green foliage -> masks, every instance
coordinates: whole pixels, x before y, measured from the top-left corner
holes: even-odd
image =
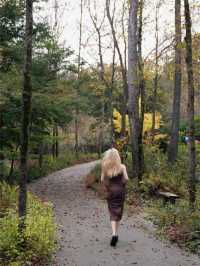
[[[145,192],[153,194],[159,189],[174,192],[185,197],[187,194],[187,167],[186,154],[182,153],[181,157],[173,165],[169,164],[167,160],[166,155],[161,152],[156,146],[149,146],[145,148],[145,168],[146,166],[144,177],[141,183],[141,189]]]
[[[5,182],[1,182],[3,183],[0,183],[0,217],[5,215],[8,210],[11,209],[15,209],[16,207],[17,189],[17,187],[13,187],[9,185]]]
[[[44,176],[53,172],[59,170],[63,169],[78,163],[81,163],[89,161],[94,160],[97,158],[97,154],[84,153],[80,153],[79,159],[76,158],[76,154],[75,153],[71,151],[72,152],[62,153],[58,158],[54,158],[51,156],[45,156],[42,169],[39,169],[39,167],[33,165],[31,169],[30,167],[29,174],[29,179],[30,181],[34,179],[39,177]],[[35,170],[35,174],[34,172]]]
[[[195,211],[192,212],[188,205],[188,189],[187,170],[188,166],[187,162],[188,158],[187,149],[187,145],[179,145],[179,152],[177,161],[172,165],[168,163],[166,155],[159,151],[158,147],[149,145],[144,148],[145,164],[145,171],[142,182],[140,184],[140,189],[143,196],[145,209],[149,214],[150,219],[158,226],[158,233],[162,236],[167,236],[170,240],[195,252],[200,253],[200,215],[199,209],[200,207],[199,188],[197,185],[197,202],[195,207]],[[173,192],[180,196],[175,205],[168,204],[164,206],[162,201],[157,196],[158,190]],[[200,174],[200,166],[197,162],[197,176]],[[198,163],[200,154],[198,146],[197,147],[197,161]],[[128,161],[130,165],[130,157]]]
[[[51,173],[61,169],[66,168],[75,164],[92,161],[97,159],[97,154],[93,153],[94,154],[88,153],[80,153],[79,158],[79,159],[76,158],[76,154],[72,151],[68,152],[63,152],[59,157],[55,158],[54,158],[50,155],[46,155],[43,157],[43,161],[42,168],[39,167],[38,162],[38,156],[36,155],[35,159],[32,155],[32,158],[29,163],[28,172],[28,182],[30,182],[34,180],[47,175]],[[14,172],[12,178],[12,183],[18,182],[20,175],[19,169],[17,167]]]
[[[149,213],[149,217],[158,227],[158,234],[163,237],[163,234],[168,237],[168,239],[179,244],[181,246],[187,247],[190,251],[200,253],[200,213],[197,205],[197,209],[193,212],[189,209],[188,203],[184,200],[179,200],[176,205],[171,205],[171,204],[164,206],[159,202],[155,203],[155,202],[149,207],[145,209]]]
[[[200,136],[200,116],[195,116],[195,134],[196,136]],[[184,134],[186,134],[188,130],[188,122],[186,120],[182,120],[180,123],[180,132]]]
[[[44,203],[29,193],[28,196],[28,207],[27,214],[25,235],[26,247],[22,248],[21,244],[22,238],[19,234],[18,229],[18,216],[16,208],[16,204],[18,196],[16,187],[11,187],[4,183],[0,183],[1,195],[1,199],[0,212],[5,214],[0,218],[0,265],[24,265],[28,263],[32,265],[45,265],[41,262],[47,261],[51,255],[55,248],[55,232],[56,230],[53,217],[52,207],[48,202]],[[6,206],[2,202],[6,202]]]
[[[58,44],[54,34],[47,23],[38,21],[34,23],[33,38],[33,56],[32,79],[33,91],[32,104],[30,144],[30,153],[34,153],[41,146],[45,144],[50,146],[54,141],[52,137],[52,129],[56,124],[59,128],[68,123],[72,120],[72,110],[67,95],[68,86],[64,91],[60,86],[60,79],[63,71],[67,72],[70,65],[68,59],[72,52],[69,48],[65,48]],[[0,7],[0,100],[0,134],[1,144],[0,149],[7,164],[6,160],[19,159],[15,154],[19,150],[20,142],[20,130],[22,118],[21,115],[21,95],[23,84],[22,79],[23,51],[24,21],[24,1],[10,1],[4,1]],[[35,5],[36,10],[41,7],[41,2]]]

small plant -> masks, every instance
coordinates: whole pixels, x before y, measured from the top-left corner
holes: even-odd
[[[155,202],[149,207],[145,209],[149,214],[149,219],[153,221],[157,226],[158,230],[158,234],[167,236],[170,241],[175,242],[179,244],[179,246],[188,248],[190,251],[199,253],[200,249],[200,214],[198,210],[191,212],[187,203],[185,200],[179,200],[177,204],[173,205],[169,204],[170,205],[163,206],[161,202]]]
[[[27,212],[25,236],[26,243],[26,247],[22,249],[21,244],[22,239],[18,231],[18,215],[16,205],[18,195],[16,187],[11,187],[5,183],[0,183],[0,188],[3,192],[1,195],[1,202],[6,202],[6,205],[1,203],[0,208],[0,212],[4,214],[0,219],[0,265],[9,265],[7,266],[16,265],[45,265],[45,261],[47,261],[51,255],[55,248],[55,233],[56,229],[53,217],[53,213],[51,205],[48,203],[44,203],[32,195],[33,194],[28,193],[28,208]]]
[[[16,203],[17,191],[17,187],[11,186],[6,183],[7,182],[3,182],[1,183],[0,184],[0,217],[4,216],[10,208],[11,209],[16,209]]]

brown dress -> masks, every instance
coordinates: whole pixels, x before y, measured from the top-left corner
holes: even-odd
[[[113,221],[120,221],[122,217],[123,213],[124,202],[125,198],[125,187],[126,181],[124,178],[123,173],[118,174],[118,175],[111,178],[107,178],[107,186],[106,184],[107,190],[107,199],[108,207],[110,215],[110,220]]]

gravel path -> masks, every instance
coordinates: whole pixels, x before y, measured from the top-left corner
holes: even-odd
[[[31,184],[29,189],[41,198],[52,202],[54,207],[56,221],[58,225],[58,234],[60,241],[60,248],[55,256],[55,261],[50,265],[55,266],[63,266],[67,265],[74,266],[124,266],[128,265],[147,266],[200,266],[200,259],[196,256],[187,254],[176,247],[157,240],[142,226],[137,217],[129,217],[125,214],[122,221],[119,236],[118,246],[115,248],[109,247],[110,235],[111,233],[107,208],[105,202],[97,198],[94,192],[85,188],[83,178],[94,166],[97,162],[92,162],[71,167],[54,173]]]

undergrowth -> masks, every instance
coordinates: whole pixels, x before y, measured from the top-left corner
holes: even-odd
[[[144,200],[144,204],[146,212],[149,213],[149,217],[157,226],[159,235],[167,237],[170,241],[175,242],[179,245],[188,249],[193,252],[200,254],[200,195],[199,197],[200,188],[198,184],[198,178],[200,175],[200,166],[199,162],[200,156],[199,148],[197,146],[197,199],[195,209],[193,212],[189,207],[188,196],[188,162],[187,146],[183,145],[179,145],[179,153],[177,161],[172,165],[168,163],[166,154],[163,154],[156,146],[152,146],[145,147],[145,172],[140,186],[141,194]],[[163,203],[157,196],[157,192],[160,190],[176,193],[179,197],[179,199],[175,205],[171,204],[163,205]]]
[[[51,173],[73,165],[76,164],[87,162],[94,160],[96,160],[98,156],[94,152],[93,154],[89,153],[80,153],[79,158],[76,158],[76,157],[75,153],[71,152],[67,152],[69,153],[61,153],[57,158],[53,158],[52,155],[44,155],[42,165],[42,167],[39,166],[39,163],[38,156],[30,156],[28,164],[28,182],[32,182],[31,181],[47,175]],[[17,184],[20,177],[19,162],[17,159],[15,162],[14,172],[13,170],[12,176],[8,177],[6,174],[10,171],[8,169],[6,170],[5,171],[5,180],[12,184]],[[9,167],[9,163],[8,162],[7,167],[7,169]]]
[[[53,216],[52,206],[48,203],[41,202],[41,201],[30,193],[28,193],[28,203],[27,210],[26,227],[24,235],[25,247],[22,248],[21,244],[23,239],[18,230],[18,219],[17,206],[18,190],[16,186],[12,186],[12,187],[5,183],[0,183],[0,257],[0,265],[5,266],[12,266],[35,265],[41,266],[48,262],[56,246],[56,239],[55,235],[56,229]]]
[[[199,209],[200,207],[198,203],[194,211],[191,211],[188,205],[188,202],[184,200],[179,200],[175,205],[169,204],[165,206],[159,201],[155,201],[149,206],[144,210],[149,214],[149,218],[157,227],[157,232],[160,237],[166,236],[170,241],[177,243],[180,246],[189,249],[190,251],[198,253],[200,256],[200,213]]]

